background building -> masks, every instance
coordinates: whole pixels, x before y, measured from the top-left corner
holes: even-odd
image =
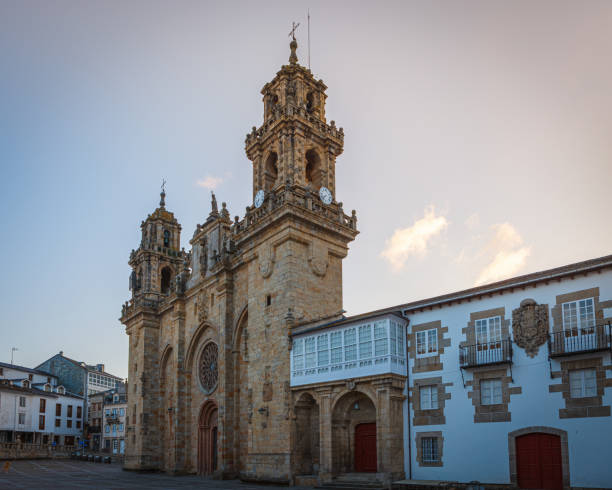
[[[57,377],[40,371],[4,363],[0,363],[0,441],[42,444],[75,445],[82,438],[84,425],[84,397],[69,393],[63,385],[58,385]]]
[[[122,379],[106,372],[104,364],[89,365],[83,362],[76,361],[64,356],[62,351],[40,364],[36,369],[50,373],[57,376],[61,384],[65,386],[68,391],[84,396],[88,396],[94,393],[116,388],[118,384],[122,382]]]
[[[127,427],[126,423],[128,403],[125,386],[118,389],[104,392],[103,419],[102,425],[103,429],[102,436],[102,446],[106,452],[110,452],[113,454],[124,454],[125,450],[125,438]]]

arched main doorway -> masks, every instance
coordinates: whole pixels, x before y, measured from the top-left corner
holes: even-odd
[[[218,411],[217,404],[213,401],[206,401],[203,405],[200,413],[198,439],[198,472],[202,475],[209,475],[217,470],[218,456]]]
[[[332,414],[332,470],[334,474],[354,472],[377,472],[377,442],[376,419],[376,408],[372,400],[364,393],[353,391],[342,396],[334,406]]]
[[[538,426],[519,429],[508,434],[511,483],[520,488],[561,489],[570,487],[568,447],[568,436],[566,431],[550,427]]]
[[[563,489],[561,445],[560,437],[558,435],[542,433],[531,433],[516,437],[516,456],[518,484],[519,488],[558,489]]]

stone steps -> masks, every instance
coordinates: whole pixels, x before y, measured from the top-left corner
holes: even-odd
[[[347,490],[351,489],[360,490],[380,490],[387,489],[388,486],[378,479],[378,475],[375,473],[350,473],[336,476],[333,481],[316,487],[315,488],[323,490]]]

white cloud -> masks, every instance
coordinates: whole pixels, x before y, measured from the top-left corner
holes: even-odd
[[[203,179],[198,180],[196,183],[199,186],[207,189],[212,190],[216,189],[224,180],[224,179],[220,177],[208,176]]]
[[[530,254],[531,248],[523,245],[523,239],[515,228],[509,223],[502,223],[491,226],[495,234],[486,245],[483,250],[484,254],[492,258],[486,266],[481,271],[475,283],[476,286],[504,279],[514,275],[524,268],[527,258]]]
[[[480,221],[478,213],[474,213],[468,217],[465,221],[465,225],[467,226],[469,230],[473,230],[479,226]]]
[[[431,206],[424,211],[424,217],[414,222],[411,227],[400,229],[396,229],[390,239],[386,241],[385,249],[381,252],[381,256],[387,260],[396,270],[402,269],[406,261],[411,256],[423,257],[427,253],[430,240],[442,232],[448,227],[448,222],[445,216],[436,216],[434,206]]]

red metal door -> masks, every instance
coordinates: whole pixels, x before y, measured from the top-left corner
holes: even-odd
[[[360,424],[355,427],[355,472],[377,472],[376,437],[376,423],[367,423],[365,424]]]
[[[516,438],[516,455],[518,484],[520,488],[539,489],[563,489],[561,447],[560,437],[556,435],[540,433],[532,433]]]

